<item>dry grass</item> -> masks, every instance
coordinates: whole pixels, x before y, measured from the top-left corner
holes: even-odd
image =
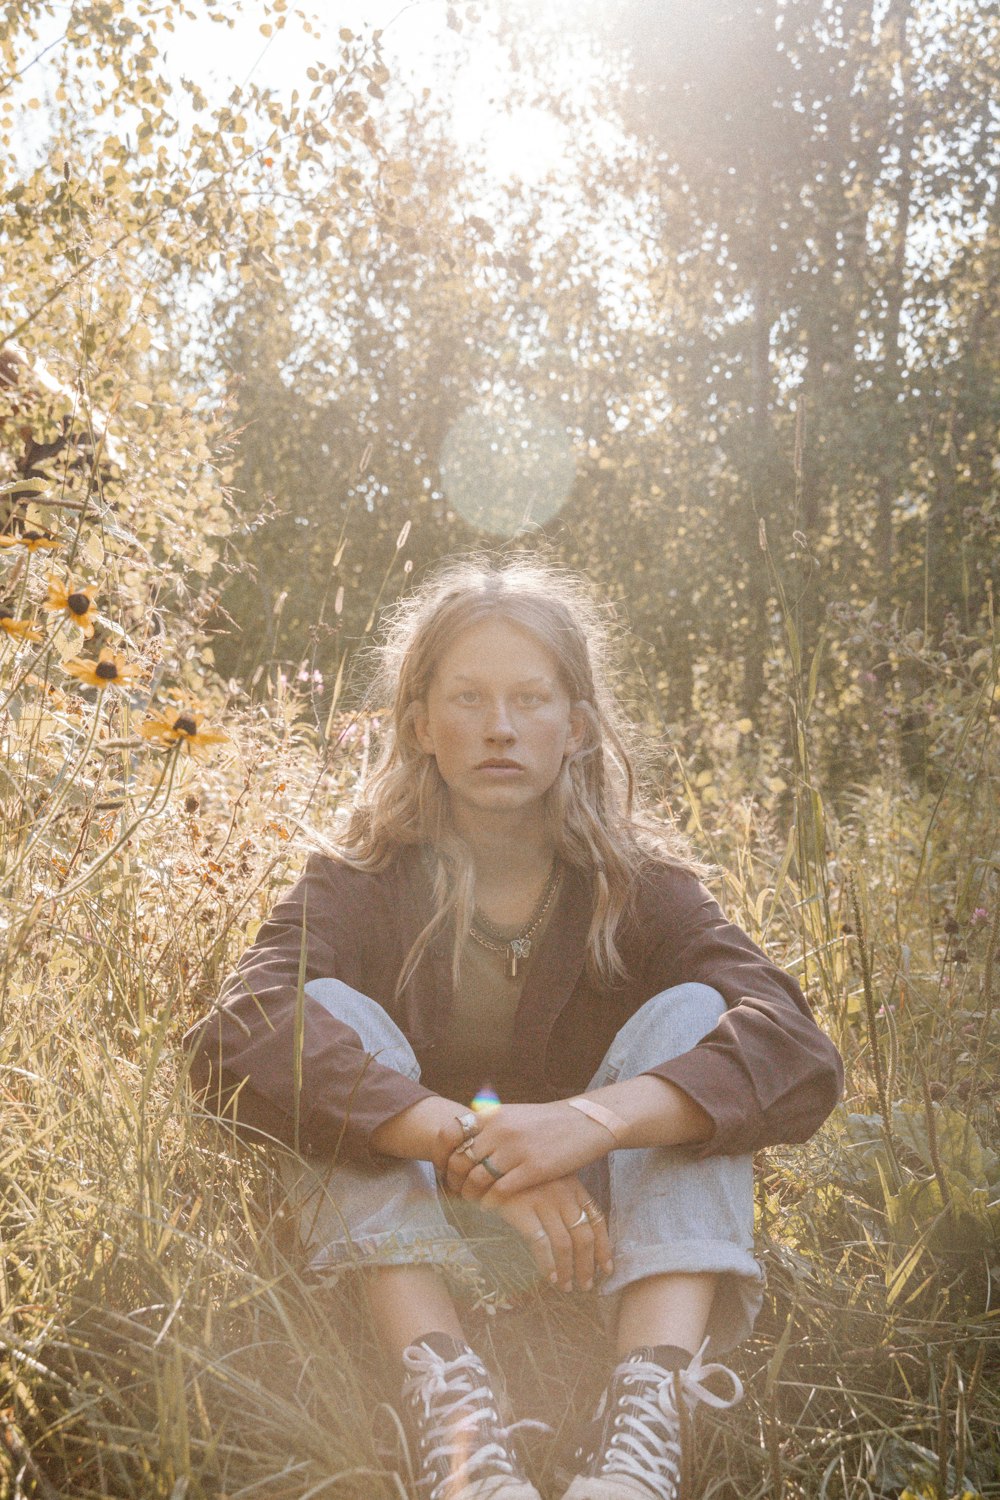
[[[178,1041],[274,897],[301,819],[331,820],[364,751],[359,732],[337,745],[299,734],[289,701],[237,721],[220,699],[214,706],[234,741],[210,766],[136,741],[134,698],[76,695],[46,707],[23,673],[30,645],[5,643],[0,784],[5,832],[0,871],[7,919],[0,1049],[0,1408],[0,1493],[11,1496],[400,1498],[406,1472],[369,1326],[349,1287],[323,1291],[304,1278],[294,1235],[265,1154],[239,1145],[197,1117],[186,1092]],[[999,1220],[996,1009],[998,914],[995,795],[988,700],[955,697],[938,773],[919,796],[886,766],[837,819],[821,802],[800,749],[786,759],[786,787],[756,798],[737,763],[678,793],[697,841],[729,871],[722,894],[731,911],[798,973],[849,1062],[849,1099],[808,1146],[771,1152],[758,1165],[760,1240],[770,1286],[757,1333],[735,1359],[750,1394],[725,1420],[702,1419],[690,1458],[689,1493],[724,1499],[1000,1496],[1000,1366],[991,1300]],[[569,1407],[588,1403],[601,1374],[603,1332],[590,1302],[528,1289],[509,1311],[470,1313],[472,1334],[505,1374],[519,1409],[563,1429]],[[551,1444],[534,1441],[530,1455],[545,1495],[555,1494]],[[32,670],[58,675],[48,657]]]

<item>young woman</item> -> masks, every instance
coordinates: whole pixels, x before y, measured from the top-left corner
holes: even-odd
[[[616,1311],[616,1348],[605,1393],[575,1459],[564,1500],[672,1500],[679,1490],[679,1402],[730,1405],[743,1393],[734,1374],[725,1398],[707,1390],[705,1357],[728,1352],[749,1332],[761,1300],[761,1271],[753,1255],[752,1151],[771,1142],[804,1140],[823,1120],[841,1092],[840,1058],[813,1022],[799,988],[720,912],[669,828],[639,815],[623,722],[605,681],[606,634],[584,588],[553,569],[522,561],[452,565],[398,607],[385,635],[372,703],[393,705],[381,752],[335,850],[313,854],[226,986],[220,1006],[190,1034],[195,1080],[213,1108],[296,1149],[302,1232],[314,1268],[363,1270],[377,1330],[399,1368],[422,1484],[430,1500],[540,1500],[518,1465],[485,1368],[466,1342],[447,1274],[472,1262],[471,1249],[442,1208],[442,1193],[473,1200],[522,1236],[542,1276],[562,1290],[596,1288]],[[502,1103],[486,1113],[469,1106],[488,1079]]]

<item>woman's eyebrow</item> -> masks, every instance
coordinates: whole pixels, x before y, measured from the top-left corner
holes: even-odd
[[[519,688],[538,685],[550,685],[554,678],[544,673],[518,680],[512,685]],[[480,679],[477,675],[460,672],[454,672],[451,679],[456,683],[478,683]]]

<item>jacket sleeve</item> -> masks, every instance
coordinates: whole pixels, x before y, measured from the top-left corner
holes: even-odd
[[[357,1033],[309,995],[306,988],[313,979],[344,977],[344,956],[362,931],[379,931],[379,911],[373,910],[371,882],[320,854],[309,858],[301,878],[278,902],[226,984],[214,1010],[187,1033],[183,1043],[191,1055],[191,1082],[207,1108],[246,1129],[279,1138],[304,1154],[340,1154],[346,1158],[366,1156],[372,1133],[380,1124],[431,1093],[419,1083],[383,1065],[365,1051]]]
[[[696,981],[715,987],[728,1006],[719,1024],[688,1052],[646,1071],[677,1085],[711,1117],[715,1129],[708,1140],[691,1149],[696,1156],[748,1152],[773,1143],[803,1141],[817,1130],[841,1096],[844,1076],[838,1049],[816,1024],[798,983],[771,962],[739,927],[727,920],[711,895],[694,877],[684,874],[672,878],[669,899],[665,904],[666,926],[651,953],[645,987],[652,993],[685,982]]]

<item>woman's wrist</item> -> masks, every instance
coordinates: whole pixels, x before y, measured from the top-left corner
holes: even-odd
[[[438,1170],[442,1170],[450,1152],[463,1139],[459,1117],[465,1112],[462,1105],[438,1095],[429,1095],[379,1125],[369,1138],[372,1149],[383,1154],[403,1159],[430,1160]]]
[[[608,1112],[612,1118],[603,1124],[614,1137],[608,1149],[696,1144],[710,1139],[715,1127],[710,1115],[686,1093],[668,1081],[651,1074],[645,1074],[589,1091],[580,1100]]]

